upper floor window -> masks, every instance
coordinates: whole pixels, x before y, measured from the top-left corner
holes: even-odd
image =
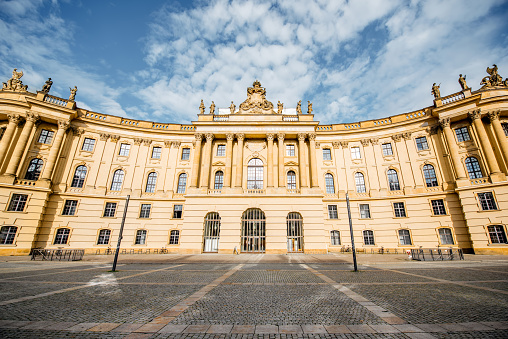
[[[95,140],[96,139],[89,138],[85,138],[83,143],[82,148],[83,151],[87,151],[92,152],[94,148]]]
[[[446,211],[443,199],[439,199],[435,200],[431,200],[433,215],[446,215]]]
[[[222,157],[226,155],[226,145],[218,145],[217,148],[217,156]]]
[[[173,208],[173,218],[176,219],[181,219],[183,214],[183,205],[174,205]]]
[[[2,226],[0,230],[0,245],[6,245],[13,244],[17,230],[17,226]]]
[[[185,173],[183,173],[179,175],[177,190],[177,194],[184,194],[186,190],[186,186],[187,174]]]
[[[508,243],[505,231],[503,226],[501,225],[492,225],[487,227],[491,243],[494,244],[504,244]]]
[[[355,175],[356,193],[365,193],[366,191],[366,189],[364,177],[363,173],[359,172],[356,172]]]
[[[326,193],[329,194],[334,194],[335,192],[333,175],[329,173],[328,173],[326,174],[325,175],[325,179]]]
[[[324,148],[326,149],[323,149],[323,160],[332,160],[331,151],[332,150],[328,148]]]
[[[508,123],[502,123],[502,127],[504,132],[507,137],[508,135]]]
[[[340,232],[337,230],[332,230],[331,232],[330,230],[330,235],[331,245],[340,245]]]
[[[156,172],[152,172],[148,174],[147,181],[146,185],[145,192],[150,193],[154,193],[156,188],[157,177],[157,173]]]
[[[368,219],[371,218],[370,209],[370,208],[369,204],[361,204],[359,205],[360,213],[360,218],[364,219]]]
[[[401,190],[400,189],[399,181],[398,177],[397,172],[393,169],[391,169],[387,171],[387,174],[390,192],[391,191]]]
[[[71,185],[71,187],[80,188],[82,188],[84,184],[85,179],[87,172],[87,167],[83,165],[81,165],[76,168],[73,179]]]
[[[104,210],[103,217],[115,217],[116,210],[117,206],[117,203],[115,202],[106,202],[105,208]]]
[[[64,206],[62,213],[62,215],[73,216],[75,215],[76,210],[78,201],[76,200],[66,200]]]
[[[497,210],[497,206],[492,192],[485,192],[483,193],[479,193],[477,194],[482,210]]]
[[[25,176],[26,181],[27,180],[36,180],[39,178],[43,165],[43,160],[38,158],[35,158],[31,160]]]
[[[395,217],[406,217],[406,213],[404,203],[402,202],[394,202],[393,205]]]
[[[329,219],[338,219],[338,216],[337,205],[328,205],[328,213]]]
[[[254,159],[249,160],[248,164],[247,181],[247,189],[263,189],[263,164],[261,160],[257,158],[252,158]]]
[[[361,159],[360,147],[351,147],[351,155],[352,159]]]
[[[54,134],[54,133],[55,132],[43,129],[42,128],[38,141],[40,143],[47,144],[51,144]]]
[[[170,233],[170,237],[169,244],[172,245],[178,245],[179,243],[179,239],[180,231],[178,230],[172,230]]]
[[[139,218],[150,218],[151,208],[152,207],[151,204],[141,204],[140,213]]]
[[[398,231],[400,243],[402,245],[412,245],[411,234],[410,236],[410,231],[406,229],[404,229]]]
[[[468,172],[470,179],[482,178],[483,176],[479,163],[476,157],[469,157],[465,159],[466,168]]]
[[[122,156],[129,156],[130,149],[131,145],[130,144],[122,143],[120,147],[119,155]]]
[[[429,148],[426,137],[424,136],[414,139],[416,140],[417,150],[420,151],[429,149]]]
[[[287,176],[287,189],[296,189],[296,175],[294,171],[288,171]]]
[[[459,142],[466,141],[470,140],[470,138],[467,127],[462,127],[455,129],[455,132],[457,137],[457,141]]]
[[[427,188],[428,187],[433,187],[438,186],[438,182],[437,180],[435,171],[433,166],[429,164],[427,164],[423,166],[423,172]]]
[[[295,145],[289,144],[291,145],[286,145],[286,156],[293,157],[295,156]]]
[[[154,159],[159,159],[161,158],[162,148],[163,147],[155,146],[152,149],[152,153],[151,158]]]
[[[28,198],[28,195],[22,194],[12,194],[11,200],[9,206],[7,210],[9,211],[13,211],[20,212],[24,211],[25,206]]]
[[[453,237],[452,234],[451,229],[447,228],[440,228],[438,232],[439,233],[440,241],[442,245],[453,245],[454,243]]]
[[[383,156],[388,156],[393,155],[392,143],[384,143],[383,145],[382,143],[382,148]]]
[[[6,129],[7,128],[4,127],[0,128],[0,140],[2,139],[4,134],[6,130]]]
[[[189,160],[190,158],[190,148],[182,148],[182,151],[181,160]]]
[[[215,189],[221,189],[223,188],[224,176],[222,171],[218,171],[215,173],[214,188]]]
[[[97,245],[108,245],[109,243],[110,238],[111,230],[107,229],[103,229],[101,230],[100,230],[97,242]]]
[[[124,171],[120,169],[119,169],[114,172],[112,183],[111,186],[111,191],[119,191],[121,190],[124,176]]]
[[[363,232],[364,244],[367,245],[375,245],[374,239],[374,235],[372,230],[364,230]]]
[[[53,245],[62,244],[67,244],[70,232],[70,229],[66,228],[61,228],[57,230],[56,234]]]

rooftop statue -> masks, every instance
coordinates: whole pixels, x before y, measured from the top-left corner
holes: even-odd
[[[279,101],[278,100],[277,109],[278,109],[277,112],[278,114],[282,114],[283,106],[283,104]]]
[[[48,79],[43,86],[41,90],[41,92],[48,94],[50,90],[53,83],[51,80],[51,78],[48,78]]]
[[[459,77],[458,81],[462,89],[463,90],[469,89],[468,88],[466,82],[466,75],[462,76],[462,74],[460,74]]]
[[[508,78],[503,81],[502,76],[498,74],[498,68],[496,64],[495,65],[494,63],[492,68],[487,67],[486,72],[490,75],[483,78],[480,84],[483,85],[482,89],[497,86],[508,86]]]
[[[312,104],[309,100],[308,102],[308,108],[307,112],[308,114],[312,114],[313,110]]]
[[[200,112],[200,114],[204,114],[205,112],[205,106],[202,98],[201,101],[199,108]]]
[[[22,81],[20,79],[23,75],[23,71],[17,72],[17,68],[14,68],[13,72],[12,73],[12,78],[11,78],[5,83],[4,81],[3,85],[2,90],[20,91],[27,91],[27,85],[23,85]]]
[[[77,90],[77,86],[73,87],[75,88],[70,88],[70,93],[71,93],[68,100],[70,101],[74,101],[75,99],[76,94]]]
[[[236,104],[235,106],[232,100],[231,103],[231,104],[229,108],[230,108],[230,113],[233,114],[234,114],[235,108],[236,110]]]
[[[434,96],[435,99],[439,99],[441,97],[440,92],[440,85],[436,85],[436,83],[434,83],[432,87],[432,91],[431,92]]]
[[[265,88],[261,87],[261,83],[257,80],[253,83],[253,87],[249,87],[247,90],[247,99],[239,105],[239,113],[246,113],[269,114],[276,114],[273,110],[273,104],[266,99],[266,92]]]
[[[215,107],[216,107],[213,100],[212,103],[210,107],[210,114],[214,114],[215,112]]]
[[[297,103],[296,112],[297,110],[297,114],[302,114],[301,105],[301,100]]]

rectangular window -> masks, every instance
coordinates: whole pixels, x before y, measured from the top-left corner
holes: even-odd
[[[138,245],[144,245],[146,241],[146,237],[147,231],[145,230],[138,230],[136,233],[136,237],[135,244]]]
[[[172,245],[178,245],[179,243],[179,230],[172,230],[170,233],[170,239],[169,244]]]
[[[463,127],[455,129],[455,132],[457,137],[457,141],[459,142],[466,141],[470,140],[470,138],[467,127]]]
[[[2,226],[0,230],[0,245],[6,245],[13,244],[17,230],[17,227],[13,226]]]
[[[2,139],[4,134],[6,130],[6,129],[7,128],[4,127],[0,128],[0,140]]]
[[[75,215],[77,205],[78,201],[76,200],[66,200],[65,203],[62,213],[62,215],[72,216]]]
[[[152,150],[152,154],[151,158],[154,159],[160,159],[161,157],[162,147],[155,146]]]
[[[328,211],[329,219],[338,219],[337,205],[328,205]]]
[[[103,217],[115,217],[116,210],[117,206],[117,203],[111,202],[107,202],[105,206]]]
[[[119,155],[122,156],[129,156],[130,148],[131,145],[129,144],[122,143],[120,147]]]
[[[85,151],[92,152],[94,148],[95,140],[96,139],[89,138],[85,138],[82,146],[82,150]]]
[[[328,161],[332,160],[331,153],[331,149],[323,149],[323,160],[328,160]]]
[[[53,244],[55,245],[62,244],[67,244],[69,235],[70,233],[70,229],[66,228],[62,228],[58,229],[56,234],[55,239]]]
[[[182,218],[183,210],[183,205],[174,205],[173,210],[173,219],[180,219]]]
[[[55,132],[43,129],[42,130],[39,136],[38,142],[40,143],[47,144],[51,144],[54,134],[54,133]]]
[[[393,204],[394,209],[395,217],[406,217],[406,213],[405,209],[404,204],[403,202],[397,202]]]
[[[400,244],[403,245],[412,245],[411,236],[409,230],[399,230],[398,232],[399,236]]]
[[[365,219],[371,218],[370,212],[370,208],[369,204],[361,204],[359,205],[360,211],[360,218]]]
[[[360,148],[361,147],[351,147],[351,155],[352,159],[361,159]]]
[[[488,230],[490,239],[492,244],[506,244],[507,240],[504,228],[502,225],[494,225],[486,227],[488,228]]]
[[[190,158],[190,148],[182,148],[182,153],[181,160],[189,160]]]
[[[334,231],[330,231],[330,235],[331,245],[340,245],[340,232],[336,230],[332,230]]]
[[[23,212],[28,198],[28,195],[20,194],[13,194],[8,209],[8,211],[12,211]]]
[[[508,137],[508,123],[502,123],[502,127],[506,137],[507,135]]]
[[[446,211],[443,199],[438,199],[440,200],[431,200],[433,215],[446,215]]]
[[[427,141],[425,136],[414,139],[416,140],[417,150],[420,151],[429,149]]]
[[[226,155],[226,145],[218,145],[217,148],[217,156],[222,157]]]
[[[453,245],[454,243],[453,237],[452,234],[451,229],[447,228],[441,228],[437,231],[439,232],[440,240],[442,245]]]
[[[384,143],[386,144],[382,144],[382,148],[383,156],[388,156],[393,155],[392,144],[390,143]]]
[[[286,145],[286,156],[293,157],[295,156],[295,145]]]
[[[364,232],[363,230],[364,244],[367,245],[375,245],[374,236],[373,231],[369,230],[365,230]]]
[[[480,202],[482,210],[497,210],[497,206],[493,195],[492,192],[486,192],[484,193],[478,193],[478,198]]]
[[[97,245],[108,245],[109,243],[110,238],[111,230],[107,229],[103,229],[101,230],[100,230],[98,238]]]
[[[151,206],[151,204],[141,204],[141,206],[139,218],[150,218]]]

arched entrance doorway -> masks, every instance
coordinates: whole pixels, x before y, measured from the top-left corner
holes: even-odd
[[[241,247],[241,252],[265,252],[265,223],[266,225],[265,215],[263,211],[256,208],[252,208],[245,211],[242,216],[242,224]]]
[[[303,252],[303,228],[302,226],[303,220],[300,214],[296,212],[290,212],[287,216],[286,223],[287,221],[287,252]]]
[[[203,252],[218,252],[218,246],[220,235],[220,228],[221,222],[219,213],[215,212],[210,212],[205,216],[204,227],[204,237]]]

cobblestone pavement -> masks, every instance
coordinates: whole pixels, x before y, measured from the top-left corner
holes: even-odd
[[[18,257],[0,258],[0,338],[286,338],[508,338],[508,258],[497,256],[467,256],[464,262],[410,262],[402,255],[359,255],[360,272],[354,272],[348,255],[253,255],[174,255],[120,256],[119,272],[110,272],[112,256],[86,256],[82,262],[34,262]]]

